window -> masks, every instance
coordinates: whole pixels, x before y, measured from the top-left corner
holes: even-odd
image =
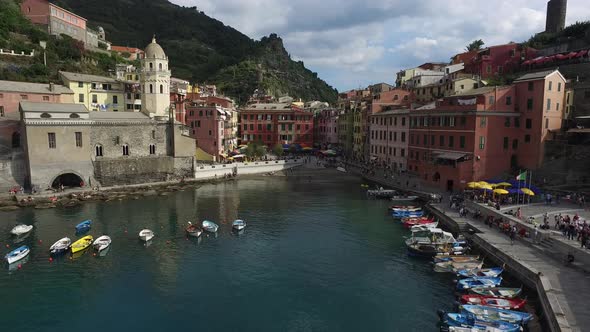
[[[75,132],[75,137],[76,147],[81,147],[83,146],[82,137],[82,132]]]
[[[545,129],[548,129],[549,123],[549,118],[545,118]]]
[[[503,140],[503,149],[506,149],[504,150],[508,149],[509,142],[509,138],[508,137],[504,137]]]
[[[118,104],[118,96],[113,96],[113,104],[116,104],[114,105]]]
[[[560,109],[560,103],[556,103],[556,111],[559,111]]]
[[[479,149],[482,150],[485,148],[485,136],[480,136],[479,141]]]
[[[423,139],[423,143],[425,146],[428,145],[428,136],[426,135],[424,135]]]
[[[55,149],[56,147],[56,137],[55,133],[48,133],[48,144],[50,149]]]
[[[128,156],[129,154],[129,148],[127,144],[124,144],[122,147],[122,152],[123,156]]]
[[[404,126],[405,126],[405,124],[406,120],[405,122],[406,118],[404,117],[402,117],[401,125]],[[589,94],[590,96],[590,93]]]
[[[527,100],[527,110],[530,111],[533,109],[533,100],[534,99],[530,98],[528,99]]]
[[[526,136],[525,134],[525,143],[530,143],[531,139],[531,136],[527,134]]]
[[[449,147],[452,148],[454,147],[454,136],[449,136]]]
[[[449,125],[450,127],[454,127],[455,125],[455,118],[456,117],[453,116],[449,117]]]
[[[512,143],[512,149],[515,150],[518,148],[518,139],[514,139]]]
[[[491,73],[492,71],[492,66],[491,65],[487,65],[486,69],[487,73]]]
[[[548,91],[552,91],[552,81],[549,81],[548,84]]]
[[[406,142],[406,134],[407,133],[403,132],[401,134],[401,142]]]
[[[510,117],[505,117],[505,124],[504,122],[505,127],[510,127],[510,121],[511,123],[510,119],[511,121]]]
[[[435,135],[433,135],[429,136],[431,137],[431,146],[434,146],[435,144]]]
[[[159,66],[159,70],[162,71],[163,67],[162,68],[162,63],[160,63]]]
[[[561,90],[561,86],[562,86],[561,82],[558,82],[558,87],[557,91],[560,92]]]
[[[267,131],[271,131],[272,129],[272,124],[268,124],[267,123],[266,128]]]
[[[460,148],[463,148],[461,149],[465,148],[465,136],[460,136]]]
[[[512,98],[511,96],[507,96],[506,99],[506,105],[512,105]]]
[[[79,103],[84,103],[84,94],[79,94],[79,99],[78,97]]]
[[[96,104],[97,102],[97,96],[98,95],[94,94],[92,96],[92,103]]]
[[[153,70],[153,63],[150,62],[149,65],[149,69],[152,70]]]
[[[493,96],[489,96],[488,100],[488,104],[491,105],[493,105],[495,102],[495,97]]]
[[[201,127],[201,123],[200,120],[197,120],[197,128],[200,128]],[[153,138],[155,138],[154,136]]]
[[[0,117],[4,117],[5,115],[4,106],[0,106]]]
[[[550,111],[551,107],[551,100],[549,97],[547,100],[547,105],[546,110],[549,111]]]
[[[401,157],[405,157],[405,150],[403,147],[401,150]],[[402,134],[404,134],[403,132]]]
[[[526,119],[525,124],[526,129],[531,129],[532,127],[532,119]]]
[[[160,86],[160,94],[163,94],[164,93],[164,89],[162,83]]]
[[[150,144],[149,147],[149,154],[151,155],[155,155],[156,151],[156,145],[154,144]]]
[[[12,148],[19,148],[20,146],[20,133],[18,132],[14,132],[12,135]]]
[[[49,96],[43,96],[43,101],[49,101]]]
[[[514,127],[516,128],[520,128],[520,118],[514,118]]]
[[[501,65],[497,67],[497,71],[500,75],[503,71],[503,68]]]
[[[83,88],[84,84],[83,82],[78,82],[78,86],[79,88]]]
[[[258,131],[262,131],[262,124],[259,123],[257,127],[258,129]]]
[[[465,126],[466,124],[466,118],[467,117],[464,116],[460,117],[460,122],[461,126]]]
[[[42,118],[51,118],[51,115],[48,113],[43,113],[39,116]]]
[[[253,131],[254,129],[254,124],[250,124],[250,130]]]
[[[153,86],[151,83],[149,86],[149,92],[150,94],[153,93]]]
[[[442,135],[440,135],[439,140],[439,144],[442,148],[445,144],[445,137]]]
[[[529,82],[528,85],[528,91],[533,91],[534,89],[534,82]]]
[[[484,116],[480,118],[480,128],[485,128],[487,124],[487,117]]]
[[[28,95],[24,94],[23,94],[19,96],[22,98],[20,99],[24,100],[28,100]]]

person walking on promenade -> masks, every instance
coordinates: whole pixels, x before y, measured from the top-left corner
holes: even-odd
[[[516,236],[517,230],[515,225],[513,225],[511,229],[510,234],[511,245],[515,244],[514,243],[514,240]]]
[[[533,239],[533,244],[537,244],[538,242],[538,238],[539,234],[537,226],[535,224],[534,228]]]

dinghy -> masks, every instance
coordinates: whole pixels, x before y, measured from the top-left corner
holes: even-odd
[[[33,225],[27,225],[21,224],[16,226],[11,230],[11,234],[18,236],[21,235],[28,233],[33,229]]]
[[[24,245],[22,246],[17,248],[11,251],[7,254],[5,255],[5,259],[9,265],[16,262],[26,257],[30,252],[30,250],[28,246]]]
[[[202,222],[202,226],[204,230],[208,232],[215,233],[218,231],[219,226],[215,223],[211,221],[207,220],[206,220]]]
[[[50,254],[53,255],[57,255],[66,252],[69,248],[71,244],[71,239],[67,237],[64,237],[53,244],[50,248]]]
[[[91,220],[86,220],[82,222],[75,226],[76,232],[77,233],[79,234],[84,233],[90,230],[91,226]]]
[[[430,223],[418,225],[411,226],[410,229],[413,232],[427,231],[428,229],[432,229],[437,227],[438,226],[438,222],[433,222],[435,223]]]
[[[435,263],[452,261],[453,262],[475,262],[479,261],[480,256],[466,255],[439,255],[434,257],[434,261]]]
[[[520,331],[520,326],[517,324],[500,321],[485,321],[479,320],[473,315],[468,314],[450,313],[446,313],[443,317],[442,321],[450,327],[470,328],[474,331],[480,331],[484,332],[495,331],[493,332],[499,331],[516,332]]]
[[[456,273],[459,271],[469,269],[480,269],[483,265],[483,261],[467,262],[461,262],[448,261],[444,262],[435,263],[434,271],[439,272],[451,272]]]
[[[92,245],[94,249],[100,252],[108,248],[110,245],[112,241],[110,237],[106,235],[104,235],[99,237],[93,242],[93,244]]]
[[[232,224],[233,229],[238,230],[243,230],[246,226],[246,222],[242,220],[238,219],[239,220],[235,220]]]
[[[483,268],[468,269],[464,269],[457,271],[457,274],[462,277],[497,277],[501,275],[503,271],[503,269],[499,267],[494,267],[496,268],[489,268],[481,269]]]
[[[468,290],[474,288],[489,288],[496,287],[500,285],[502,281],[502,277],[474,277],[459,280],[458,281],[456,286],[457,290]]]
[[[201,236],[202,232],[202,229],[196,225],[192,224],[189,220],[187,227],[185,229],[188,235],[193,237],[197,237]]]
[[[152,230],[146,229],[144,229],[139,232],[139,237],[141,241],[147,242],[151,240],[155,235]]]
[[[508,288],[504,287],[482,288],[477,287],[470,289],[471,292],[479,295],[488,296],[499,298],[513,299],[519,296],[522,292],[522,288]]]
[[[82,251],[86,249],[91,245],[93,241],[93,237],[89,235],[81,238],[73,243],[72,242],[71,248],[72,254]]]
[[[501,321],[515,324],[519,324],[526,325],[534,317],[529,313],[502,309],[491,307],[484,306],[480,305],[462,305],[462,313],[468,313],[474,315],[476,319],[488,322]]]
[[[467,294],[461,296],[461,301],[463,304],[480,305],[510,310],[521,310],[526,303],[526,299],[519,299],[521,298],[513,299],[507,299],[492,297],[485,296],[473,294]]]

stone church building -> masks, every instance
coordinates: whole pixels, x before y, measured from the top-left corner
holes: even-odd
[[[25,187],[33,187],[43,190],[49,187],[104,186],[158,182],[181,177],[193,177],[194,173],[195,140],[188,136],[188,130],[181,124],[177,122],[171,113],[169,93],[171,73],[168,66],[168,59],[161,47],[154,38],[145,49],[140,81],[142,92],[142,112],[111,112],[89,111],[84,105],[61,103],[40,103],[24,101],[20,103],[20,113],[22,125],[22,140],[26,166]]]

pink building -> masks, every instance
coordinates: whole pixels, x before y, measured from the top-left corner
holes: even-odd
[[[453,57],[453,63],[463,62],[465,65],[465,72],[470,74],[479,75],[481,79],[485,79],[496,76],[514,72],[519,69],[522,61],[534,58],[536,54],[536,50],[528,47],[524,47],[520,44],[514,43],[508,43],[510,44],[491,46],[476,52],[472,51],[457,55]]]
[[[379,163],[390,166],[393,170],[405,171],[407,167],[408,134],[409,132],[409,117],[410,111],[407,109],[394,109],[379,112],[374,114],[369,117],[369,144],[370,159]]]
[[[86,19],[51,3],[46,0],[24,0],[21,4],[21,12],[30,20],[35,24],[40,25],[46,28],[49,34],[56,35],[65,34],[70,36],[85,43],[92,43],[87,40],[87,34]]]
[[[196,139],[197,148],[212,156],[214,156],[216,161],[223,152],[224,122],[227,116],[225,112],[221,107],[199,106],[187,105],[186,110],[186,123],[189,128],[191,137]]]
[[[322,148],[327,148],[331,145],[338,145],[338,123],[339,111],[335,109],[324,109],[316,113],[314,120],[314,145],[318,146]]]
[[[11,149],[20,147],[20,124],[19,103],[22,101],[56,103],[73,103],[74,93],[72,90],[61,85],[56,85],[52,83],[46,84],[31,83],[8,81],[0,81],[0,154],[10,153]]]

